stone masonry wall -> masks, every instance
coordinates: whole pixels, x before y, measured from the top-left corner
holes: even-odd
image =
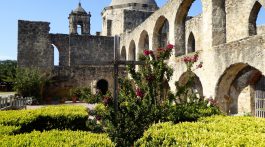
[[[124,10],[123,14],[124,14],[123,18],[124,17],[123,21],[124,19],[124,25],[123,23],[124,28],[123,32],[127,32],[127,31],[129,32],[136,28],[139,25],[149,17],[153,12],[140,11],[132,10]]]
[[[73,66],[96,63],[102,61],[113,61],[114,55],[114,39],[113,37],[93,36],[84,36],[76,35],[72,36],[71,34],[70,39],[70,65]]]
[[[193,33],[195,40],[195,50],[197,51],[202,50],[202,46],[201,44],[202,40],[201,35],[202,29],[201,31],[202,27],[201,29],[202,21],[202,15],[198,15],[198,16],[192,18],[187,21],[186,20],[185,31],[186,31],[185,34],[186,45],[186,49],[189,47],[187,47],[188,45],[188,39],[191,32]],[[186,51],[186,53],[188,53],[187,50]]]
[[[53,68],[53,51],[50,45],[49,34],[49,30],[50,30],[48,22],[41,22],[25,21],[19,20],[18,23],[18,58],[17,56],[18,61],[18,65],[21,67],[36,67],[45,69],[49,69]]]
[[[263,26],[258,26],[257,29],[257,34],[264,34],[265,32],[265,25],[261,25]]]

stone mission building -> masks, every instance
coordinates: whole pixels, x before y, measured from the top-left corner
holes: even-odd
[[[146,49],[154,50],[160,47],[164,47],[168,42],[175,45],[172,58],[167,63],[174,68],[174,75],[170,85],[174,92],[174,81],[182,81],[186,76],[185,72],[186,68],[184,64],[181,60],[184,56],[189,56],[198,51],[200,54],[200,60],[204,63],[203,68],[195,71],[196,79],[193,89],[202,96],[211,97],[215,98],[224,111],[230,114],[245,113],[251,113],[258,116],[265,115],[260,109],[265,106],[265,26],[257,26],[256,22],[259,11],[265,7],[265,0],[201,0],[202,4],[202,12],[199,16],[191,17],[187,16],[189,10],[194,0],[169,0],[162,8],[158,8],[155,0],[112,0],[111,4],[102,10],[102,31],[94,35],[90,35],[90,20],[91,14],[83,9],[80,3],[69,15],[69,34],[50,34],[49,22],[41,22],[18,20],[18,63],[20,67],[37,67],[52,72],[57,82],[53,84],[50,93],[54,93],[62,95],[72,87],[90,87],[104,90],[113,88],[113,66],[99,63],[112,61],[114,56],[114,35],[118,35],[120,39],[118,48],[120,52],[120,60],[138,60],[139,53]],[[59,66],[54,66],[54,51],[57,48],[59,52]]]

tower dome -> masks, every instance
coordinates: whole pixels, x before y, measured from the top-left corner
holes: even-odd
[[[111,6],[122,5],[132,3],[144,4],[148,5],[157,6],[156,2],[154,1],[156,0],[112,0],[111,4],[109,5]]]
[[[79,14],[77,13],[81,14],[79,13],[83,14],[87,14],[87,13],[82,7],[80,2],[78,5],[78,7],[72,12]]]

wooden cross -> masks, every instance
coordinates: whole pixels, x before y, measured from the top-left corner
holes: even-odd
[[[114,67],[114,89],[113,93],[114,99],[115,110],[117,113],[118,107],[118,82],[119,70],[119,66],[122,65],[143,65],[146,63],[142,61],[120,61],[119,56],[120,58],[119,53],[119,51],[118,51],[120,47],[119,42],[120,44],[120,38],[117,36],[115,36],[114,39],[114,59],[113,63]]]

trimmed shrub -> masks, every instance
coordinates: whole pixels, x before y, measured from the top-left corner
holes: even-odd
[[[182,123],[175,125],[169,122],[165,123],[156,124],[149,128],[144,134],[144,136],[135,143],[135,146],[143,146],[147,147],[160,146],[223,146],[264,146],[265,142],[265,119],[260,118],[248,117],[232,117],[216,116],[202,119],[198,122],[194,123],[188,122]]]
[[[13,126],[8,126],[0,125],[0,129],[1,127],[0,132],[0,136],[3,135],[12,135],[16,133],[17,132],[19,132],[20,128],[21,127]]]
[[[58,129],[62,130],[66,129],[75,130],[86,130],[86,122],[88,118],[88,113],[86,108],[82,106],[49,106],[51,107],[46,107],[34,110],[25,110],[5,111],[1,111],[0,114],[0,124],[8,126],[17,126],[21,127],[20,132],[21,133],[26,132],[30,132],[34,130],[38,130],[41,131],[45,130]]]
[[[115,144],[111,142],[111,141],[106,134],[95,134],[87,132],[75,131],[63,131],[54,130],[50,131],[45,131],[43,132],[35,131],[28,134],[22,134],[14,136],[4,136],[0,138],[0,141],[1,147],[11,147],[9,146],[16,147],[26,146],[29,147],[52,147],[73,146],[83,147],[92,146],[113,147],[115,146]]]
[[[199,118],[204,117],[208,117],[214,115],[218,115],[222,114],[220,110],[217,107],[213,106],[207,106],[207,102],[205,101],[201,101],[197,103],[188,103],[180,104],[176,105],[171,108],[171,112],[169,116],[169,120],[174,122],[175,123],[184,122],[189,121],[187,122],[197,121]]]

